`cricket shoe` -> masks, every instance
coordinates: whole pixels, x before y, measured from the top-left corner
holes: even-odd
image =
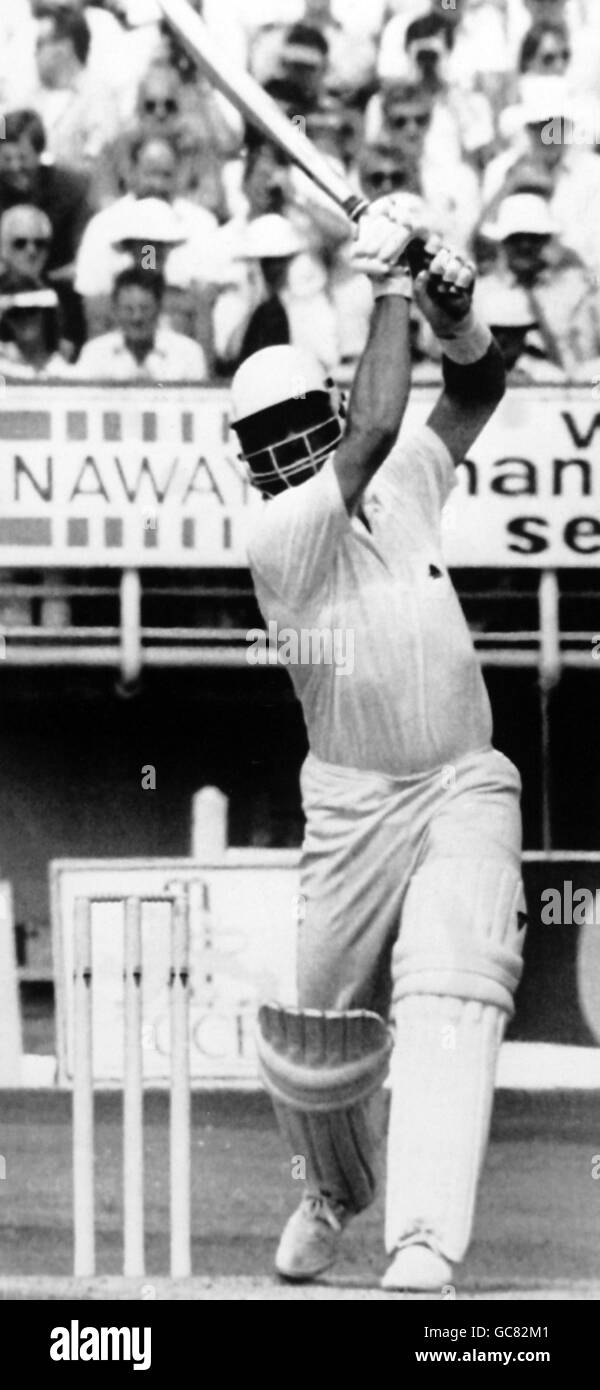
[[[344,1203],[330,1199],[324,1193],[305,1193],[299,1206],[289,1219],[283,1231],[275,1257],[275,1266],[278,1273],[288,1280],[306,1280],[316,1277],[330,1267],[337,1259],[343,1229],[351,1215]]]
[[[452,1281],[452,1266],[439,1254],[427,1245],[414,1243],[403,1247],[397,1250],[389,1267],[381,1280],[381,1287],[386,1290],[401,1290],[409,1292],[436,1292],[440,1294]]]

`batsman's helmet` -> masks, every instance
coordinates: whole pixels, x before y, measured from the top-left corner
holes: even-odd
[[[327,457],[336,447],[342,436],[343,405],[333,382],[325,379],[319,363],[304,351],[289,345],[279,345],[261,349],[241,364],[232,381],[232,426],[238,435],[243,457],[248,464],[252,483],[268,496],[300,484],[318,472]]]

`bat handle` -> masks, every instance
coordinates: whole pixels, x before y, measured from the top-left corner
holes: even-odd
[[[366,199],[358,195],[351,195],[343,204],[344,211],[351,221],[358,222],[363,215],[368,211],[369,203]]]

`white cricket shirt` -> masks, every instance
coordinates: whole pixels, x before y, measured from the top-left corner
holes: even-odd
[[[394,450],[376,474],[364,498],[363,508],[371,529],[346,511],[331,456],[316,476],[266,502],[248,542],[249,562],[263,619],[276,632],[304,713],[312,753],[327,762],[399,776],[416,774],[450,762],[466,753],[491,746],[492,723],[489,701],[468,628],[441,555],[440,512],[455,480],[451,454],[428,426]]]

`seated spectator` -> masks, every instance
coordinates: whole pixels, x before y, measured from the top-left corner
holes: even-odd
[[[48,151],[56,162],[84,172],[89,170],[106,140],[118,126],[119,115],[114,96],[108,85],[91,79],[87,67],[91,37],[85,16],[70,9],[47,6],[38,9],[36,49],[37,81],[27,95],[26,103],[38,111],[46,130]]]
[[[442,6],[445,19],[454,29],[451,57],[448,66],[447,77],[450,82],[466,89],[483,91],[495,106],[513,65],[508,48],[503,20],[498,6],[491,0],[453,0],[452,5]],[[422,3],[415,11],[397,14],[389,20],[382,33],[377,70],[381,82],[396,81],[405,77],[405,38],[408,24],[430,7]]]
[[[574,89],[588,89],[585,79],[588,55],[595,50],[596,60],[598,53],[598,44],[593,41],[598,38],[597,19],[597,0],[571,0],[507,0],[507,10],[508,32],[512,66],[517,67],[527,33],[533,27],[551,25],[564,26],[572,59],[569,74],[573,81]],[[553,64],[544,68],[545,75],[559,74],[559,69]],[[592,88],[597,87],[597,81],[592,81]]]
[[[94,204],[101,209],[125,194],[131,184],[132,172],[132,151],[145,137],[158,136],[173,139],[180,124],[182,113],[181,79],[177,71],[171,67],[153,65],[139,85],[133,118],[115,138],[104,142],[92,178],[92,192]]]
[[[87,70],[91,82],[104,88],[108,85],[123,115],[127,110],[127,92],[131,80],[127,70],[127,46],[125,29],[119,19],[98,4],[88,4],[86,0],[8,0],[11,12],[18,7],[21,12],[18,23],[18,42],[10,53],[5,89],[0,98],[9,106],[20,104],[24,93],[29,91],[37,85],[36,55],[37,21],[41,11],[62,9],[84,16],[90,31],[91,38]]]
[[[502,254],[493,276],[486,282],[500,292],[518,285],[529,302],[532,317],[538,326],[536,338],[530,337],[530,343],[536,346],[541,358],[545,357],[570,375],[575,375],[577,367],[600,354],[600,318],[598,296],[592,289],[589,275],[578,258],[561,247],[548,203],[536,195],[523,194],[510,196],[500,205],[496,226],[490,230],[502,248]]]
[[[320,29],[328,44],[328,71],[326,83],[328,91],[337,93],[346,102],[363,104],[376,85],[376,62],[379,39],[387,6],[386,0],[371,0],[368,5],[358,3],[348,4],[346,0],[306,0],[303,18],[304,23]]]
[[[76,263],[75,288],[85,298],[89,329],[96,333],[106,326],[107,300],[116,274],[131,260],[122,242],[134,240],[157,248],[157,256],[164,259],[164,268],[173,270],[181,284],[186,275],[188,284],[203,287],[211,284],[216,274],[215,260],[217,224],[211,213],[177,194],[177,148],[167,137],[146,137],[134,147],[130,191],[122,198],[93,217],[85,231]],[[168,262],[163,257],[165,242],[171,243],[167,251],[177,250]]]
[[[303,249],[303,242],[291,223],[279,214],[267,214],[249,221],[241,238],[237,255],[239,274],[237,282],[224,289],[215,306],[214,331],[216,353],[223,367],[231,371],[254,352],[263,347],[281,343],[291,343],[308,351],[321,362],[325,371],[335,370],[339,357],[334,310],[323,288],[301,294],[291,272],[295,259]]]
[[[540,20],[529,28],[523,38],[519,54],[518,69],[520,74],[531,73],[537,75],[565,76],[572,58],[572,54],[567,26],[562,20],[546,18]]]
[[[10,278],[6,277],[0,295],[0,375],[6,379],[14,378],[35,380],[68,377],[72,370],[59,350],[59,325],[58,300],[54,290],[41,287],[29,275]]]
[[[508,142],[524,129],[525,121],[527,88],[530,77],[534,77],[534,91],[536,77],[551,76],[565,77],[572,57],[569,35],[565,24],[560,21],[545,20],[534,24],[526,33],[521,44],[516,89],[517,103],[509,106],[499,115],[499,132],[503,142]]]
[[[52,237],[52,227],[46,214],[32,205],[18,204],[4,212],[0,221],[0,285],[7,275],[12,278],[23,276],[29,277],[41,286],[52,285],[56,289],[60,310],[61,329],[60,350],[67,361],[73,360],[85,339],[85,326],[81,301],[70,283],[61,277],[47,271],[47,267]]]
[[[488,100],[482,93],[468,90],[449,82],[447,74],[455,31],[443,14],[432,12],[418,18],[408,25],[405,37],[406,54],[409,67],[408,79],[429,93],[432,101],[432,119],[427,138],[428,157],[441,165],[466,159],[479,168],[485,163],[486,156],[493,144],[495,132],[493,114]]]
[[[88,342],[83,348],[76,370],[79,377],[89,380],[134,381],[152,381],[161,382],[183,380],[202,382],[206,377],[206,362],[201,347],[188,337],[161,327],[159,323],[164,292],[164,280],[159,272],[132,266],[117,275],[113,291],[113,311],[117,328]]]
[[[17,110],[9,113],[4,119],[3,138],[0,142],[0,215],[16,204],[31,203],[46,213],[52,226],[52,236],[47,271],[61,271],[65,278],[70,272],[84,228],[92,213],[87,198],[87,184],[84,177],[60,165],[50,165],[42,162],[45,145],[44,127],[37,114],[30,110]]]
[[[284,34],[278,69],[274,75],[295,84],[302,96],[298,114],[307,114],[312,111],[316,110],[325,93],[325,82],[328,70],[328,58],[329,48],[327,40],[319,28],[302,23],[298,23],[290,27]]]
[[[186,99],[184,86],[178,70],[170,65],[155,63],[140,83],[135,113],[117,137],[104,145],[93,174],[92,199],[100,210],[125,193],[130,186],[132,174],[132,152],[145,136],[167,136],[178,148],[177,194],[200,204],[221,218],[225,212],[222,173],[223,160],[233,156],[241,142],[241,124],[234,138],[213,99],[214,90],[204,86],[198,89],[193,103]]]
[[[507,371],[509,384],[561,384],[567,380],[563,370],[543,356],[539,356],[537,349],[530,344],[530,335],[537,325],[526,295],[517,287],[508,290],[504,287],[499,291],[497,286],[487,286],[482,280],[476,289],[476,302],[479,314],[491,329],[502,353]]]
[[[407,166],[414,170],[412,177],[414,188],[425,200],[429,215],[436,230],[460,249],[466,249],[477,220],[480,206],[479,182],[474,172],[462,159],[451,163],[447,159],[441,163],[437,148],[430,140],[433,110],[432,96],[423,86],[404,81],[384,89],[379,109],[372,103],[366,117],[365,140],[368,145],[388,145],[396,150]]]
[[[510,148],[496,157],[489,165],[483,182],[484,221],[492,221],[501,202],[512,193],[530,191],[547,192],[553,218],[563,243],[578,253],[586,266],[595,275],[600,274],[600,246],[597,233],[600,217],[600,161],[595,154],[564,138],[565,125],[571,109],[569,96],[563,79],[555,77],[530,77],[526,93],[524,134],[515,138]]]
[[[226,268],[239,249],[239,235],[251,219],[269,212],[279,213],[293,223],[307,248],[294,262],[292,277],[300,293],[323,289],[327,278],[325,266],[348,239],[348,221],[327,196],[321,193],[301,171],[294,170],[286,156],[262,137],[248,138],[245,157],[241,170],[229,170],[228,189],[234,214],[218,234],[218,249]],[[241,186],[237,187],[237,176],[241,174]],[[231,278],[225,270],[225,283]]]

